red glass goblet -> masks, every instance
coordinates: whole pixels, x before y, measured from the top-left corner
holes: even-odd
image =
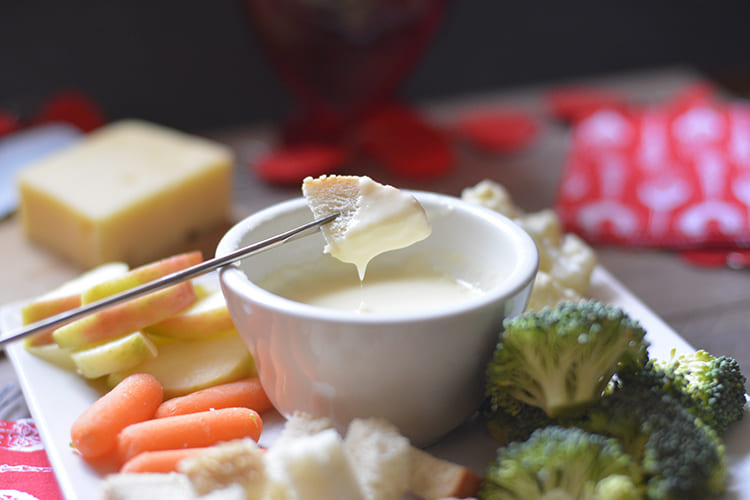
[[[301,106],[284,125],[282,136],[283,142],[288,145],[310,142],[323,143],[341,143],[346,135],[374,111],[382,108],[393,100],[394,94],[426,49],[442,19],[447,0],[246,0],[252,25],[271,64],[300,101]]]

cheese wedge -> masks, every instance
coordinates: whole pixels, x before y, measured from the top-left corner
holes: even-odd
[[[28,238],[57,252],[84,268],[90,268],[105,262],[124,261],[132,266],[155,260],[173,252],[174,248],[190,237],[227,220],[231,203],[233,155],[229,148],[217,143],[142,121],[126,120],[101,128],[73,146],[45,158],[24,170],[19,177],[20,211],[23,227]]]

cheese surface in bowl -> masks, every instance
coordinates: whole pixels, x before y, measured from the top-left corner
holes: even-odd
[[[228,217],[231,203],[233,155],[229,148],[215,142],[142,121],[128,120],[111,124],[91,133],[87,138],[24,169],[19,178],[20,212],[24,230],[29,239],[52,249],[87,269],[108,261],[124,261],[132,265],[142,264],[164,256],[190,236],[225,221]]]
[[[360,281],[355,273],[331,260],[323,258],[307,266],[291,266],[278,273],[272,274],[261,283],[265,288],[285,298],[314,306],[359,313],[409,313],[449,307],[483,293],[481,288],[469,282],[455,278],[437,269],[414,262],[409,265],[388,266],[372,265],[364,279]]]

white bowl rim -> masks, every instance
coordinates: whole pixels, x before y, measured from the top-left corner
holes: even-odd
[[[471,297],[446,307],[409,312],[365,314],[310,305],[279,296],[256,284],[236,264],[225,266],[219,270],[220,281],[240,295],[247,297],[266,308],[285,314],[305,319],[338,323],[383,324],[422,322],[470,312],[496,302],[514,297],[534,280],[539,264],[539,257],[536,245],[527,232],[509,218],[491,209],[465,201],[453,196],[423,191],[404,190],[416,196],[420,203],[427,202],[437,205],[456,206],[504,229],[519,248],[517,265],[503,282],[504,286],[496,286],[475,297]],[[283,213],[288,213],[307,206],[306,199],[298,197],[269,206],[254,213],[237,222],[221,239],[217,247],[216,256],[222,256],[237,248],[237,244],[246,232]]]

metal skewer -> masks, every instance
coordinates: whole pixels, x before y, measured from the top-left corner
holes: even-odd
[[[30,335],[52,330],[67,323],[109,307],[199,276],[241,259],[287,242],[293,239],[310,234],[312,230],[335,219],[339,214],[338,212],[312,221],[287,231],[250,245],[243,247],[223,256],[210,259],[180,271],[175,272],[136,287],[77,308],[49,317],[27,326],[0,339],[0,348],[6,344]]]

